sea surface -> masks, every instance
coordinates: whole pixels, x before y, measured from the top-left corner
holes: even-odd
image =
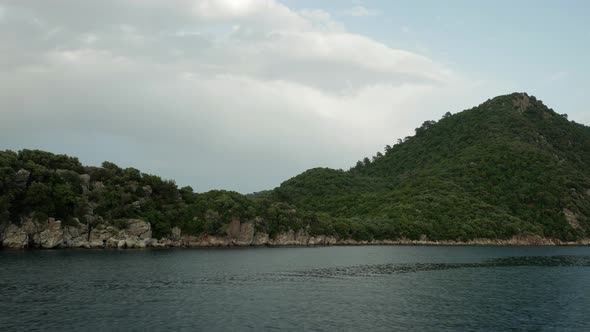
[[[107,250],[0,251],[0,331],[331,331],[590,331],[590,247],[506,247],[360,246],[353,247]]]

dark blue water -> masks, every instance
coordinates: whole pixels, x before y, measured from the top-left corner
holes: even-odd
[[[103,251],[68,250],[16,252],[0,251],[0,331],[63,330],[108,330],[131,331],[157,330],[214,331],[273,331],[277,330],[308,331],[407,331],[503,331],[507,330],[546,331],[590,331],[590,248],[582,247],[533,248],[525,247],[420,247],[370,246],[363,247],[209,249],[187,249]]]

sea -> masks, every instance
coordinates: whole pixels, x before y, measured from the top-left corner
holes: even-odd
[[[590,331],[590,247],[494,247],[472,246],[336,246],[326,247],[87,250],[54,250],[0,251],[0,331],[480,331]]]

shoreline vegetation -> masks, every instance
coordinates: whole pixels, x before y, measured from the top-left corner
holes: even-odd
[[[590,245],[590,128],[568,120],[567,115],[557,113],[532,96],[521,92],[491,99],[473,108],[454,114],[447,112],[437,121],[424,121],[413,136],[398,140],[396,144],[361,160],[347,171],[324,168],[313,168],[285,181],[275,189],[247,195],[219,189],[197,194],[190,186],[179,188],[174,181],[106,162],[99,167],[83,166],[77,158],[38,150],[0,151],[0,247],[12,249],[39,248],[108,248],[353,245],[381,244],[388,245]]]

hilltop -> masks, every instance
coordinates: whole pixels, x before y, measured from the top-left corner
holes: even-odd
[[[490,99],[478,106],[456,114],[447,113],[438,121],[425,121],[416,131],[415,136],[404,138],[371,158],[365,158],[348,171],[325,169],[311,169],[283,183],[268,196],[276,200],[287,202],[298,207],[325,214],[342,236],[354,236],[358,238],[427,238],[431,240],[489,238],[506,238],[514,235],[529,234],[566,240],[572,240],[587,236],[590,213],[590,128],[568,120],[566,116],[557,113],[532,96],[522,93],[515,93]]]

